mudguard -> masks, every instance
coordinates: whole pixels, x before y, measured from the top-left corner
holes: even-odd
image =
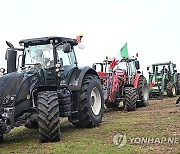
[[[89,74],[97,76],[99,79],[99,77],[96,71],[92,68],[88,66],[85,67],[75,68],[73,72],[69,83],[69,87],[68,88],[72,91],[77,91],[81,89],[81,87],[84,76]]]
[[[133,84],[134,88],[138,89],[136,88],[138,88],[138,84],[140,76],[142,76],[142,74],[136,74],[135,77]]]

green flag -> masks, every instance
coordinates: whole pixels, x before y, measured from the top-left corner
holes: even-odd
[[[127,43],[121,48],[120,53],[123,59],[124,58],[128,58],[129,56],[128,57],[128,52]]]

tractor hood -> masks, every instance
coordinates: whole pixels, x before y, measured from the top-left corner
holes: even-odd
[[[6,107],[13,106],[14,102],[18,103],[19,102],[23,100],[23,99],[27,99],[27,97],[29,94],[31,89],[37,85],[40,81],[39,79],[40,73],[34,73],[36,74],[28,73],[30,74],[19,72],[12,72],[14,73],[10,73],[1,77],[0,78],[0,108],[1,106]]]

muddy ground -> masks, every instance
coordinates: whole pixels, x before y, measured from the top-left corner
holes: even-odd
[[[150,153],[154,154],[165,153],[175,153],[180,154],[180,107],[176,107],[175,102],[178,97],[173,98],[163,98],[163,100],[150,100],[148,107],[139,108],[133,112],[126,112],[119,109],[110,109],[106,110],[102,123],[99,127],[82,129],[77,128],[67,121],[67,118],[61,118],[61,142],[45,143],[40,143],[37,129],[29,129],[22,126],[14,129],[8,134],[4,135],[4,142],[0,146],[0,154],[13,153],[41,153],[45,154],[54,153],[101,153]],[[127,140],[126,144],[122,148],[118,148],[119,145],[114,145],[113,140],[114,136],[119,133],[125,135],[126,135]],[[150,142],[139,142],[143,138],[151,138]],[[173,142],[164,141],[160,142],[162,138],[165,139],[171,138]],[[160,139],[155,142],[154,140],[152,143],[152,139]],[[133,138],[135,142],[131,142]]]

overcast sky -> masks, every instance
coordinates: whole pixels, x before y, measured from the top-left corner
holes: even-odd
[[[17,47],[19,47],[18,40],[29,38],[33,38],[47,36],[62,36],[75,38],[78,34],[83,33],[84,35],[83,41],[85,45],[84,50],[77,50],[77,58],[80,65],[92,65],[92,63],[102,61],[107,56],[112,57],[117,55],[123,45],[127,42],[128,46],[129,55],[132,56],[137,52],[139,53],[139,58],[143,70],[146,71],[146,67],[152,63],[171,61],[175,62],[179,71],[180,71],[180,62],[179,58],[180,46],[180,0],[96,0],[47,0],[49,1],[41,0],[0,0],[0,53],[1,51],[0,67],[6,67],[6,62],[4,59],[5,52],[7,47],[5,43],[6,40],[10,41]]]

